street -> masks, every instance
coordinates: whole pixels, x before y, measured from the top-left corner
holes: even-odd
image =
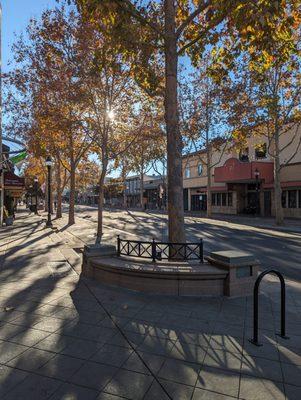
[[[263,269],[274,267],[291,279],[300,280],[301,256],[301,229],[289,232],[280,231],[270,227],[253,227],[243,224],[245,219],[241,219],[242,223],[238,223],[239,218],[235,218],[235,222],[224,221],[214,219],[210,220],[200,217],[190,216],[185,218],[187,240],[196,241],[200,238],[204,238],[204,252],[208,255],[211,251],[228,250],[241,250],[253,254],[261,263]],[[104,237],[110,241],[115,241],[117,235],[126,238],[145,240],[167,240],[167,216],[161,213],[136,211],[129,210],[127,211],[111,209],[104,212]],[[87,238],[86,231],[78,232],[83,241],[92,242],[97,220],[97,207],[87,206],[77,206],[76,211],[78,218],[88,221],[92,229]]]

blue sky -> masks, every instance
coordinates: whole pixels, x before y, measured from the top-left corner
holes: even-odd
[[[42,11],[48,8],[53,7],[57,4],[55,0],[2,0],[3,13],[2,30],[2,52],[3,72],[7,71],[8,65],[8,61],[12,59],[11,47],[14,42],[15,34],[19,34],[24,31],[31,17],[38,17],[41,15]]]

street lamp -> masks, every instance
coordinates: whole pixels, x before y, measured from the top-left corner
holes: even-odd
[[[254,174],[256,182],[256,214],[259,214],[259,181],[260,173],[256,167],[256,171],[255,169]]]
[[[38,179],[36,176],[34,179],[34,183],[35,197],[35,201],[36,205],[35,210],[35,214],[38,215]]]
[[[49,155],[46,159],[45,163],[47,167],[48,173],[48,215],[46,225],[47,226],[45,227],[52,228],[51,215],[51,168],[53,164],[53,163],[50,156]]]

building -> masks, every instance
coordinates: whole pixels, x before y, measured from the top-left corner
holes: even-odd
[[[5,168],[2,170],[0,172],[4,174],[4,221],[7,216],[11,216],[14,214],[14,210],[17,202],[22,196],[24,192],[25,186],[25,179],[14,174],[14,167],[9,160],[9,154],[10,148],[3,144],[2,147],[4,158],[4,164]]]
[[[244,148],[239,151],[225,144],[221,145],[220,149],[213,152],[212,159],[213,164],[211,180],[212,200],[212,212],[227,214],[250,214],[258,212],[263,216],[275,216],[274,189],[274,160],[270,156],[268,150],[268,140],[264,137],[251,137]],[[294,154],[301,139],[301,129],[295,137],[294,132],[290,131],[280,136],[280,147],[281,151],[280,160],[282,167],[280,175],[282,194],[282,204],[284,212],[284,217],[290,217],[301,218],[301,149]],[[199,151],[184,156],[182,160],[184,196],[184,210],[189,211],[197,211],[206,210],[207,204],[207,173],[205,163],[206,151]],[[273,142],[270,147],[270,151],[273,152]]]
[[[143,182],[143,206],[148,209],[163,209],[166,205],[166,188],[165,181],[164,177],[160,176],[152,175],[144,175]],[[127,206],[131,208],[132,207],[140,207],[140,203],[141,181],[140,175],[137,175],[126,178],[126,187],[125,191]]]

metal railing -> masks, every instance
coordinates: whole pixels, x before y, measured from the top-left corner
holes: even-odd
[[[285,289],[285,281],[283,276],[280,272],[276,270],[271,269],[263,272],[259,275],[255,283],[254,289],[253,302],[253,338],[249,340],[253,344],[257,346],[263,346],[258,340],[258,305],[259,287],[262,280],[265,275],[270,274],[274,274],[279,278],[281,286],[281,330],[278,335],[285,339],[290,339],[285,335],[286,325],[286,313],[285,308],[286,308],[285,304],[286,300]]]
[[[197,260],[201,263],[203,263],[203,241],[201,238],[199,242],[191,243],[180,243],[160,242],[156,242],[154,238],[152,242],[133,240],[127,240],[121,239],[119,235],[117,238],[117,256],[125,255],[124,256],[152,259],[153,262],[159,261],[164,259],[173,260]]]

